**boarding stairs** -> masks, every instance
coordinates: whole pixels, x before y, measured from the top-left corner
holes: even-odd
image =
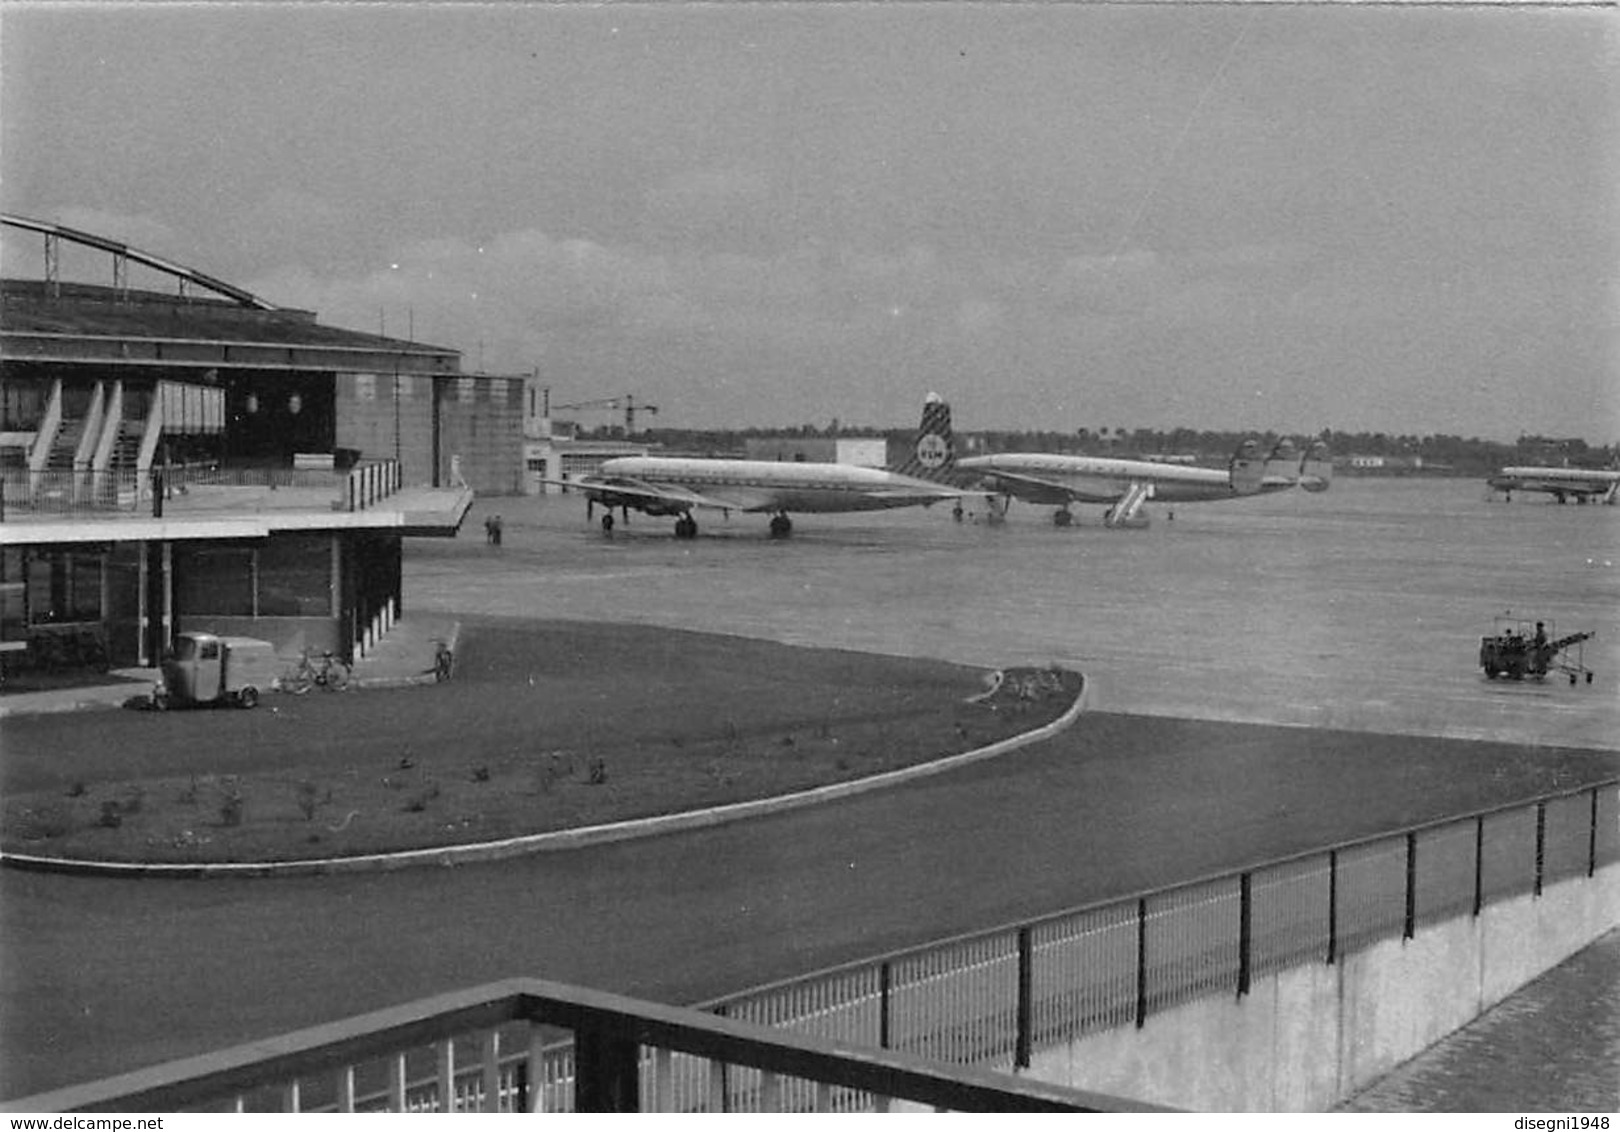
[[[1141,512],[1146,503],[1154,495],[1154,485],[1150,483],[1135,482],[1131,484],[1122,497],[1104,513],[1104,526],[1111,527],[1147,526],[1147,516]]]

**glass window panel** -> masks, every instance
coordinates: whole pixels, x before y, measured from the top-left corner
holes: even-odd
[[[101,617],[101,588],[103,558],[101,554],[72,553],[66,556],[70,580],[67,589],[67,619],[71,621],[98,621]]]
[[[252,564],[252,550],[246,547],[230,548],[199,548],[183,550],[177,546],[174,557],[176,602],[181,613],[188,616],[201,615],[250,617],[254,615]]]
[[[331,540],[324,536],[287,536],[273,539],[259,548],[258,575],[258,611],[260,616],[331,616],[334,610],[331,586]]]

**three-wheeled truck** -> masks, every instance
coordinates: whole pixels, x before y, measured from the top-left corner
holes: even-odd
[[[179,633],[173,650],[163,658],[161,665],[162,678],[153,693],[153,705],[159,709],[224,702],[247,708],[257,705],[262,690],[271,687],[276,675],[277,663],[273,645],[267,641],[244,637],[222,636],[204,632]]]

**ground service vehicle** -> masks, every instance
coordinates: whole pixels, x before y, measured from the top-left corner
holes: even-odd
[[[247,708],[255,707],[263,690],[270,687],[276,675],[276,657],[271,642],[245,637],[222,636],[201,632],[189,632],[178,635],[174,650],[161,661],[162,678],[153,695],[154,707],[163,708],[224,702]]]
[[[1553,622],[1503,617],[1496,618],[1493,634],[1482,637],[1479,653],[1479,663],[1488,679],[1500,677],[1515,680],[1530,678],[1541,680],[1551,671],[1567,674],[1571,685],[1583,674],[1588,685],[1593,681],[1593,672],[1584,665],[1582,643],[1595,635],[1591,632],[1579,632],[1559,637]]]

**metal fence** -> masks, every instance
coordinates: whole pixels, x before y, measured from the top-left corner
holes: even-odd
[[[42,515],[73,515],[81,517],[150,516],[218,512],[305,509],[364,510],[399,490],[401,483],[400,466],[394,459],[362,461],[344,473],[325,468],[271,467],[221,467],[211,464],[172,465],[143,472],[135,469],[34,471],[14,467],[0,471],[0,519]]]
[[[1033,1049],[1110,1028],[1143,1024],[1150,1015],[1200,997],[1248,994],[1255,976],[1310,963],[1332,963],[1383,940],[1413,937],[1422,925],[1479,913],[1495,901],[1540,894],[1549,883],[1586,877],[1620,860],[1620,777],[1522,803],[1406,829],[844,966],[712,1001],[694,1009],[664,1007],[528,979],[454,995],[149,1071],[0,1106],[25,1111],[210,1107],[241,1110],[348,1111],[872,1111],[899,1097],[942,1108],[1082,1107],[1120,1112],[1134,1102],[1058,1089],[993,1071],[1029,1066]]]
[[[1620,778],[1591,786],[1266,862],[1244,870],[1115,900],[845,966],[709,1002],[704,1008],[792,1027],[809,1019],[840,1020],[830,1034],[961,1064],[993,1068],[1027,1067],[1034,1049],[1121,1025],[1143,1025],[1149,1016],[1203,996],[1248,993],[1254,977],[1309,963],[1331,963],[1385,939],[1412,938],[1421,926],[1479,913],[1493,902],[1541,892],[1548,883],[1593,875],[1599,867],[1620,861]]]
[[[1163,1111],[1156,1106],[842,1042],[542,980],[519,979],[454,993],[102,1081],[4,1102],[0,1109],[24,1112],[434,1112],[671,1111],[676,1112],[885,1110],[893,1099],[939,1109],[994,1112],[1043,1111]]]

